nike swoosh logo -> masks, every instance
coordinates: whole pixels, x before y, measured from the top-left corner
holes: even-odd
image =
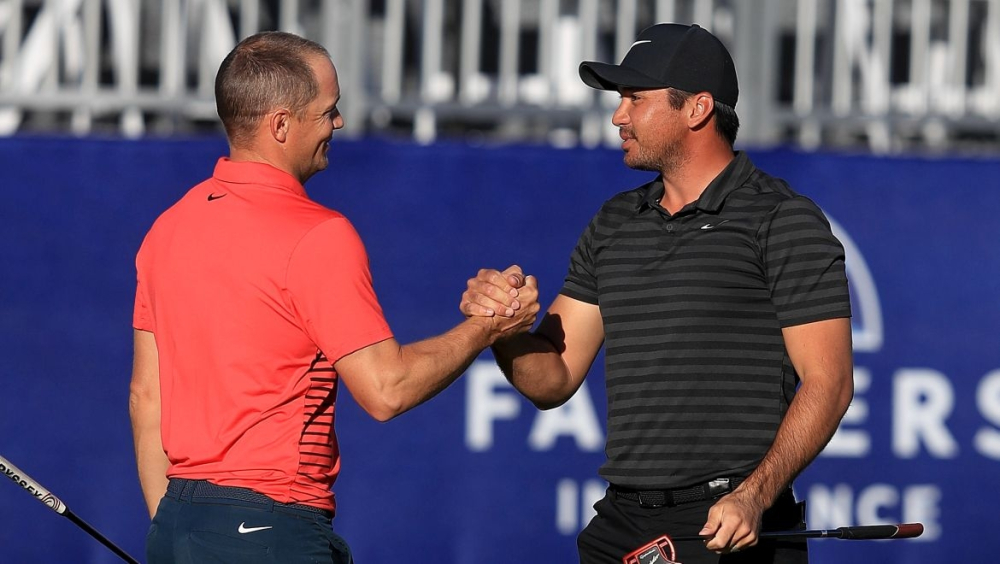
[[[637,41],[636,41],[631,45],[629,49],[630,49],[638,45],[647,43],[651,43],[651,40],[639,40]]]
[[[269,529],[273,528],[273,526],[249,527],[245,527],[245,521],[239,525],[238,529],[238,533],[243,534],[251,533]]]
[[[704,230],[708,230],[716,227],[725,223],[729,221],[730,220],[723,220],[715,224],[707,224],[703,225],[700,229]]]
[[[220,195],[216,195],[212,193],[208,195],[207,200],[210,201],[216,200],[224,197],[229,194],[228,193],[224,193]]]

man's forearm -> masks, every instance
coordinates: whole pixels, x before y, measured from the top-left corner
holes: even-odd
[[[843,378],[810,382],[803,382],[789,408],[771,447],[757,468],[738,489],[750,494],[761,503],[764,508],[770,507],[777,498],[788,486],[798,474],[812,462],[834,434],[849,404],[852,393],[850,380],[845,384]]]
[[[491,347],[498,366],[514,387],[540,409],[547,409],[559,406],[569,399],[576,390],[567,366],[553,344],[545,338],[536,334],[525,333],[497,342]]]
[[[137,466],[140,484],[150,517],[154,516],[159,502],[165,494],[168,480],[166,474],[169,464],[167,457],[163,450],[159,425],[159,405],[154,409],[133,400],[130,407]]]
[[[520,293],[521,305],[512,316],[472,316],[444,334],[407,345],[401,345],[393,338],[357,350],[336,361],[334,366],[354,397],[365,411],[380,421],[386,421],[430,399],[457,379],[484,349],[498,341],[528,330],[534,324],[539,308],[537,301],[537,285],[530,275]]]
[[[492,341],[492,334],[487,325],[490,321],[485,318],[467,320],[444,334],[400,347],[400,358],[407,371],[396,382],[397,395],[401,398],[399,413],[405,412],[435,396],[462,375],[483,350],[489,346]]]

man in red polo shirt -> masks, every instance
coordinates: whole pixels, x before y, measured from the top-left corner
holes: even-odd
[[[341,378],[363,409],[385,422],[430,398],[460,376],[479,353],[498,339],[529,329],[538,310],[535,281],[519,291],[519,307],[513,317],[471,318],[444,334],[403,347],[395,341],[373,291],[366,251],[347,218],[308,199],[302,184],[328,164],[326,154],[333,131],[345,125],[337,107],[340,95],[336,71],[324,47],[286,32],[265,32],[243,40],[223,61],[216,80],[217,107],[228,136],[231,156],[220,159],[211,178],[196,186],[156,220],[138,252],[134,322],[135,351],[130,406],[140,482],[153,521],[146,544],[149,563],[260,562],[351,562],[350,549],[330,527],[335,505],[331,487],[339,472],[339,453],[334,429],[335,401]]]

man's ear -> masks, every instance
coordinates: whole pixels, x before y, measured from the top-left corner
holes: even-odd
[[[689,127],[696,129],[701,127],[706,124],[713,114],[714,108],[714,98],[707,92],[703,92],[695,95],[691,98],[691,102],[689,117]]]
[[[274,139],[280,143],[284,143],[287,139],[288,131],[290,126],[291,116],[290,112],[286,109],[281,108],[269,114],[268,119],[269,132]]]

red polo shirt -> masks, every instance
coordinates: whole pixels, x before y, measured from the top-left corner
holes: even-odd
[[[138,279],[133,327],[154,333],[159,355],[162,443],[171,464],[167,476],[207,480],[220,485],[250,488],[281,502],[296,502],[334,510],[331,487],[339,471],[340,458],[333,426],[338,380],[333,364],[343,356],[392,336],[373,290],[366,252],[356,231],[345,217],[310,200],[301,184],[287,174],[263,163],[237,163],[224,158],[218,162],[212,178],[200,183],[157,219],[141,246],[136,262]]]

